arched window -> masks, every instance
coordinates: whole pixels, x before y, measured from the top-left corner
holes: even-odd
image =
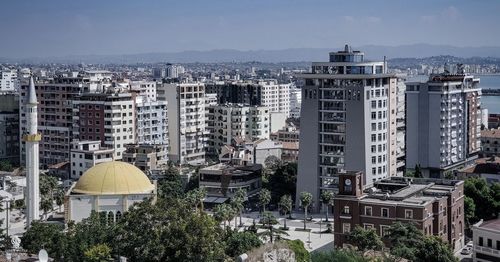
[[[117,222],[121,219],[122,215],[123,214],[119,211],[117,211],[116,216],[115,220],[116,218],[116,222]]]
[[[110,211],[108,212],[107,221],[108,225],[110,225],[114,223],[114,215],[112,211]]]

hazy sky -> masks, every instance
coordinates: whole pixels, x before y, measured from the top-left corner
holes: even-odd
[[[323,0],[181,0],[174,1],[156,0],[84,0],[52,0],[48,1],[32,0],[3,0],[0,9],[0,57],[20,58],[36,56],[40,57],[88,54],[124,54],[154,52],[172,52],[188,50],[237,49],[241,50],[270,49],[281,49],[297,47],[338,47],[347,42],[355,46],[370,44],[389,45],[412,44],[417,43],[446,44],[458,46],[500,46],[500,0],[457,1],[445,0],[369,0],[365,1],[345,0],[341,1]]]

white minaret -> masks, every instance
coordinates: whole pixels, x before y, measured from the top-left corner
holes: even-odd
[[[27,121],[27,130],[24,137],[26,152],[26,164],[27,176],[26,174],[27,182],[26,204],[27,210],[26,214],[27,222],[27,227],[31,226],[32,221],[39,219],[39,204],[40,200],[39,191],[39,141],[41,140],[41,136],[38,132],[37,122],[38,118],[37,113],[37,99],[33,77],[31,77],[30,82],[25,110]]]

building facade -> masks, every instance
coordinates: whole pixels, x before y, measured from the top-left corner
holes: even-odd
[[[78,180],[83,174],[83,173],[97,164],[105,162],[113,161],[114,148],[103,148],[100,140],[92,141],[83,141],[73,140],[72,145],[70,153],[71,157],[70,162],[70,178],[74,180]]]
[[[11,92],[18,91],[19,87],[19,83],[18,78],[17,71],[18,70],[5,68],[3,69],[0,68],[0,92]]]
[[[15,165],[19,164],[20,160],[19,149],[20,142],[19,125],[19,94],[12,92],[0,92],[0,161],[6,160]]]
[[[500,156],[500,129],[490,129],[488,130],[482,130],[481,133],[481,150],[480,155],[484,157],[496,156]]]
[[[177,84],[163,84],[160,86],[161,92],[158,92],[158,99],[164,101],[168,101],[168,108],[169,152],[169,160],[183,164],[187,163],[197,165],[205,163],[205,150],[206,142],[205,119],[205,87],[203,83],[179,83]]]
[[[141,144],[160,144],[168,147],[168,126],[167,105],[167,101],[156,101],[144,96],[139,96],[135,98],[136,118],[135,122],[136,124],[135,131],[136,129],[136,143]]]
[[[160,169],[162,166],[166,166],[168,162],[168,146],[161,144],[131,144],[126,146],[126,150],[123,155],[123,161],[135,166],[144,172],[152,170]]]
[[[428,81],[424,83],[407,83],[407,106],[406,125],[407,129],[406,138],[406,161],[407,167],[412,168],[419,164],[424,176],[435,177],[442,177],[445,173],[459,168],[475,160],[480,149],[480,135],[481,117],[480,104],[481,90],[479,86],[479,79],[466,75],[458,75],[443,74],[439,75],[431,75]]]
[[[363,172],[363,182],[364,186],[370,186],[375,182],[391,176],[397,176],[397,161],[393,157],[403,141],[397,141],[396,129],[397,119],[397,85],[401,83],[395,75],[386,73],[385,62],[368,62],[364,60],[364,54],[359,51],[353,51],[346,45],[345,50],[330,53],[330,62],[313,62],[311,73],[298,74],[297,77],[305,80],[305,85],[302,90],[301,128],[300,132],[299,165],[297,185],[297,193],[304,191],[310,192],[314,196],[313,208],[317,210],[321,207],[319,199],[323,190],[338,192],[338,174],[345,170],[355,170]]]
[[[477,223],[473,225],[472,229],[473,233],[473,258],[472,256],[474,262],[483,262],[500,261],[500,218],[495,219],[487,221],[482,220]]]
[[[363,181],[361,172],[347,172],[340,175],[339,193],[334,197],[334,245],[341,248],[347,240],[347,236],[357,225],[367,229],[374,229],[379,236],[383,237],[388,233],[388,229],[394,222],[413,223],[425,235],[433,235],[441,238],[444,242],[449,243],[454,251],[460,250],[464,245],[464,182],[457,180],[425,179],[414,179],[395,177],[375,182],[374,186],[363,192]]]

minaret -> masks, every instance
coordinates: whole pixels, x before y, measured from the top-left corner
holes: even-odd
[[[26,214],[27,222],[27,227],[31,226],[32,221],[39,219],[39,203],[40,199],[39,192],[39,141],[41,140],[41,136],[38,132],[37,122],[38,118],[37,113],[37,99],[33,77],[31,77],[29,87],[27,99],[25,106],[25,110],[27,121],[27,129],[24,137],[26,152],[26,180],[27,185],[26,204],[27,210]]]

